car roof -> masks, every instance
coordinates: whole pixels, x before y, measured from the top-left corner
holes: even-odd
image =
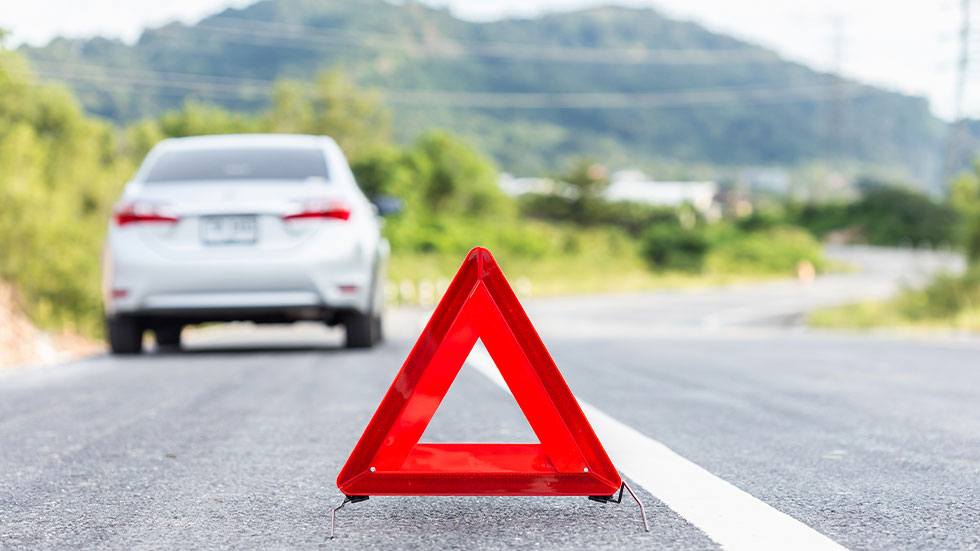
[[[205,149],[233,147],[242,147],[246,148],[255,147],[272,148],[281,147],[285,148],[306,147],[321,147],[334,141],[326,136],[321,136],[294,134],[226,134],[224,135],[208,135],[166,139],[157,144],[157,148],[169,150],[186,149]]]

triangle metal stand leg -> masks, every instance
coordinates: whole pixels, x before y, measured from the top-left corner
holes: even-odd
[[[589,496],[589,499],[601,503],[614,503],[618,504],[622,502],[624,488],[636,502],[639,508],[644,531],[649,532],[649,528],[645,514],[645,510],[643,504],[625,480],[623,480],[622,485],[616,497],[612,496]]]
[[[340,505],[332,509],[331,516],[331,532],[330,539],[335,539],[336,516],[337,512],[341,509],[348,503],[357,503],[365,501],[369,499],[369,496],[355,496],[345,495],[345,498]]]
[[[621,503],[625,489],[637,504],[639,508],[644,531],[649,532],[649,529],[645,513],[645,509],[641,501],[626,481],[624,479],[617,496],[589,496],[589,499],[601,503]],[[358,503],[368,500],[370,496],[354,496],[346,495],[341,504],[331,510],[331,531],[330,540],[335,539],[336,530],[336,518],[337,512],[343,508],[348,503]]]
[[[639,508],[643,525],[645,532],[649,532],[649,528],[645,514],[644,506],[637,496],[625,480],[621,486],[626,489],[636,502]],[[620,493],[620,497],[622,494],[622,488],[621,487]]]

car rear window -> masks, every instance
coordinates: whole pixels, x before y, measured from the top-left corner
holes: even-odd
[[[325,158],[321,150],[314,148],[217,148],[212,149],[178,150],[163,153],[152,165],[144,181],[148,183],[220,180],[304,180],[310,178],[328,178]]]

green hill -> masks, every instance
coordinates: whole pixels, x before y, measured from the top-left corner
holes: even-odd
[[[89,111],[122,123],[179,106],[190,96],[236,109],[255,110],[266,102],[270,81],[283,76],[309,82],[319,70],[340,66],[360,84],[381,88],[393,109],[396,137],[405,141],[431,126],[450,127],[493,155],[504,169],[520,173],[550,172],[573,156],[588,155],[615,165],[698,164],[720,166],[771,164],[797,165],[820,159],[899,168],[920,183],[934,182],[940,169],[943,125],[929,113],[927,101],[839,79],[784,60],[770,51],[646,9],[607,8],[485,23],[462,21],[444,11],[409,2],[396,5],[380,0],[265,0],[243,9],[230,9],[190,26],[172,24],[145,31],[135,45],[103,39],[76,40],[58,39],[41,48],[24,48],[42,77],[69,81]]]

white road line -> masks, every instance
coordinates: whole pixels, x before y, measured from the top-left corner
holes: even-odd
[[[626,475],[725,549],[731,551],[783,551],[789,549],[800,551],[846,550],[841,545],[799,521],[721,479],[676,453],[661,443],[616,420],[593,406],[579,400],[581,406],[614,464]],[[479,343],[466,362],[507,391],[506,384],[492,360]]]

